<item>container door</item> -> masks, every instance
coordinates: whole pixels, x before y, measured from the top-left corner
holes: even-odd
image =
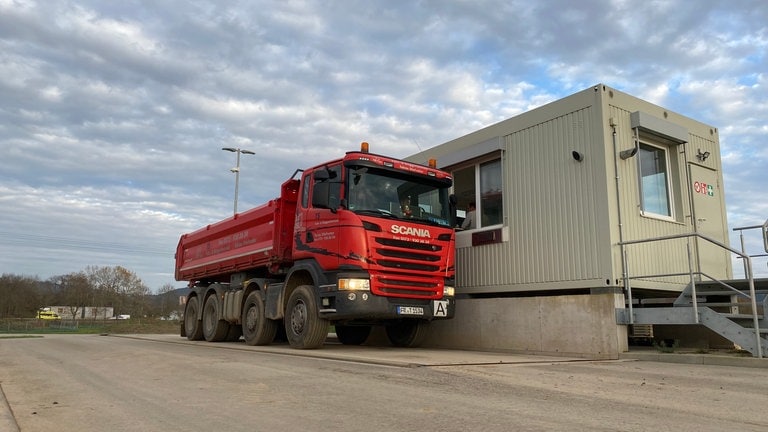
[[[693,225],[696,232],[728,245],[727,234],[728,236],[727,225],[724,215],[724,200],[722,188],[717,171],[698,165],[690,164],[691,193],[693,206]],[[699,270],[713,277],[723,279],[730,278],[730,253],[706,240],[697,239],[697,251]]]

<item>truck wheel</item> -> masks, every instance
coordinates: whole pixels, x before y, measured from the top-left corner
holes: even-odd
[[[277,331],[277,322],[266,318],[265,311],[265,305],[260,293],[261,292],[255,291],[247,296],[244,306],[241,319],[242,325],[242,331],[246,345],[269,345],[273,340]]]
[[[211,295],[206,299],[203,311],[203,317],[202,322],[203,326],[203,335],[206,341],[213,342],[219,342],[225,340],[229,331],[230,324],[227,321],[219,319],[219,303],[216,295]]]
[[[429,321],[421,320],[403,320],[386,326],[386,334],[392,345],[400,347],[417,347],[423,342],[428,332],[429,325]]]
[[[203,340],[202,327],[197,318],[200,306],[198,297],[192,297],[188,299],[184,315],[184,332],[189,341]]]
[[[371,326],[358,326],[336,325],[335,328],[337,337],[340,343],[347,345],[360,345],[366,341],[371,331]]]
[[[286,336],[291,347],[299,349],[314,349],[322,346],[327,336],[329,328],[329,321],[320,317],[319,314],[313,286],[303,285],[298,287],[294,290],[289,298],[286,310],[285,324]]]

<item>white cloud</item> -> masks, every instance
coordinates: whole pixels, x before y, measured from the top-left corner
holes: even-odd
[[[258,155],[241,159],[240,209],[256,205],[276,196],[280,185],[295,170],[338,156],[368,140],[374,151],[403,157],[602,82],[717,127],[720,131],[730,222],[740,224],[758,223],[768,216],[765,168],[768,107],[767,86],[768,8],[762,1],[724,2],[715,0],[634,2],[614,0],[521,2],[489,1],[480,6],[475,2],[319,2],[315,1],[211,3],[77,0],[32,1],[0,0],[0,212],[0,235],[15,245],[0,247],[0,271],[50,276],[108,262],[134,267],[153,289],[170,280],[173,262],[120,251],[173,250],[180,234],[231,213],[234,157],[220,148],[232,145],[257,151]],[[17,233],[34,236],[36,248],[24,251]],[[70,250],[63,239],[86,242]],[[44,239],[53,239],[50,251],[40,247]]]

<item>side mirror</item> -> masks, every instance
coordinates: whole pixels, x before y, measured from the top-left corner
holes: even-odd
[[[326,182],[322,183],[315,183],[314,186],[312,196],[312,206],[319,208],[330,208],[329,202],[330,190],[330,184]]]
[[[315,183],[314,186],[312,196],[312,206],[316,208],[324,208],[329,209],[335,214],[340,204],[339,197],[339,183],[327,182]]]

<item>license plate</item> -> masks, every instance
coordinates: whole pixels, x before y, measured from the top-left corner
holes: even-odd
[[[420,315],[418,316],[424,315],[424,308],[422,307],[402,306],[398,306],[397,309],[397,314],[402,315]]]

